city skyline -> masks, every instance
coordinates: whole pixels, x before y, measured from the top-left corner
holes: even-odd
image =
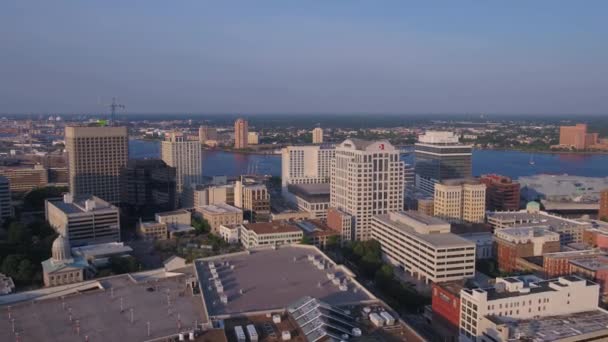
[[[382,7],[367,1],[347,5],[313,1],[298,5],[272,2],[262,7],[245,2],[235,4],[182,2],[168,11],[155,2],[122,4],[118,12],[114,3],[89,4],[32,1],[3,3],[0,18],[0,34],[6,52],[0,64],[0,73],[11,80],[0,85],[1,113],[84,113],[105,112],[103,105],[116,96],[127,105],[126,113],[377,113],[571,113],[604,114],[608,111],[603,95],[606,91],[607,49],[599,43],[607,33],[602,19],[607,5],[602,2],[571,3],[539,2],[502,5],[467,2],[415,5],[389,1]]]

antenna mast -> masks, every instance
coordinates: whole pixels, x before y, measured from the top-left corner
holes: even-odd
[[[111,109],[111,113],[110,126],[113,126],[115,121],[116,110],[119,109],[125,109],[125,105],[117,103],[117,101],[116,97],[113,97],[112,99],[112,103],[109,105],[107,106]]]

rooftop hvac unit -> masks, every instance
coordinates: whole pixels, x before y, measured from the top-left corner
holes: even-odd
[[[386,325],[390,326],[395,324],[395,319],[391,314],[386,311],[382,311],[380,314],[382,318],[386,321]]]
[[[309,254],[308,256],[307,254],[307,258],[309,261],[313,261],[315,258],[315,256],[311,254]]]
[[[183,333],[179,333],[178,335],[179,341],[183,341],[185,340],[184,335]]]
[[[339,286],[339,289],[342,291],[346,291],[348,290],[348,286],[343,284]]]
[[[227,295],[223,294],[220,297],[220,301],[225,304],[229,303],[228,302],[228,298]]]
[[[235,266],[234,265],[230,265],[230,269],[233,270],[234,270]]]
[[[282,331],[281,338],[283,341],[287,341],[291,340],[291,335],[290,331]]]
[[[280,323],[281,323],[281,315],[277,314],[276,314],[272,316],[273,323],[277,324]]]
[[[384,324],[384,320],[381,316],[376,313],[371,313],[369,316],[370,321],[377,327],[382,327]]]
[[[218,293],[223,293],[224,291],[223,286],[219,285],[221,286],[216,286],[216,289]]]
[[[340,283],[340,279],[338,278],[334,278],[333,280],[332,278],[332,283],[336,285],[339,285]]]
[[[189,332],[189,339],[190,341],[194,341],[195,340],[195,336],[194,332]]]
[[[364,306],[363,311],[365,314],[369,314],[371,312],[371,308],[369,307],[365,307]]]
[[[236,337],[238,342],[246,342],[246,337],[244,332],[242,326],[237,326],[234,328]]]
[[[318,264],[317,267],[319,270],[324,270],[325,268],[326,267],[322,264]]]
[[[330,281],[331,280],[335,278],[335,274],[329,272],[328,274],[327,272],[327,277]]]
[[[239,294],[243,295],[244,293],[244,289],[240,289],[239,292]]]
[[[341,337],[342,340],[347,340],[349,339],[349,335],[347,334],[342,334]]]
[[[253,324],[250,324],[246,326],[248,335],[251,342],[257,342],[258,340],[258,334]]]
[[[362,336],[362,332],[360,328],[353,328],[352,331],[352,335],[356,337]]]

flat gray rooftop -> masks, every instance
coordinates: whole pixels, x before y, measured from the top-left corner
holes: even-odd
[[[416,238],[436,248],[457,247],[475,247],[475,242],[470,241],[458,235],[451,233],[439,233],[423,234],[416,232],[413,228],[402,222],[391,220],[388,214],[374,216],[373,220],[377,220],[398,230],[406,234]],[[445,221],[440,220],[444,225]],[[408,211],[407,213],[412,213],[414,212]],[[421,214],[427,217],[427,215]]]
[[[346,275],[342,268],[333,264],[316,249],[305,246],[287,246],[276,249],[253,250],[249,255],[245,253],[215,259],[216,269],[224,288],[223,292],[228,298],[228,304],[221,303],[218,292],[209,279],[212,275],[209,268],[209,259],[200,259],[195,262],[200,282],[204,295],[207,308],[210,316],[226,315],[266,310],[283,309],[297,300],[305,296],[312,296],[333,305],[342,305],[377,299],[367,294],[356,282],[348,281],[348,291],[342,291],[327,277],[327,273],[331,272],[341,279],[345,279]],[[308,259],[308,255],[313,255],[318,259],[324,259],[328,266],[323,271],[319,269]],[[239,293],[242,288],[243,294]]]
[[[98,280],[105,289],[97,289],[55,298],[11,304],[11,315],[15,320],[15,328],[19,335],[21,341],[85,341],[85,335],[92,341],[142,341],[156,339],[192,329],[196,320],[199,324],[208,320],[205,316],[200,295],[193,295],[191,290],[186,287],[186,275],[180,275],[168,278],[148,278],[148,281],[136,282],[128,274]],[[3,317],[0,321],[0,341],[15,341],[15,336],[12,331],[12,323],[6,318],[8,305],[1,307]],[[146,333],[150,321],[150,336]],[[170,299],[170,306],[166,305],[168,295]],[[131,307],[133,311],[133,324],[131,320]],[[121,297],[124,309],[121,313]],[[70,309],[72,317],[70,322]],[[180,323],[182,328],[178,329]]]

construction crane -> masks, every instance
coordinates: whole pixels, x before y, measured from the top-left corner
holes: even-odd
[[[113,97],[112,99],[112,103],[108,105],[107,105],[111,110],[110,126],[113,126],[115,121],[115,117],[117,109],[125,109],[125,105],[117,103],[117,101],[116,97]]]

